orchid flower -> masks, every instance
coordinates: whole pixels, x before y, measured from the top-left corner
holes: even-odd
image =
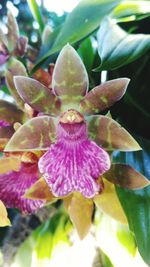
[[[108,154],[105,150],[111,151],[117,149],[124,151],[137,150],[141,149],[138,144],[129,133],[116,122],[107,116],[97,115],[90,115],[97,113],[106,109],[120,99],[126,91],[129,79],[123,78],[110,81],[96,87],[87,94],[88,84],[88,78],[86,70],[80,58],[76,52],[70,45],[66,45],[61,52],[56,62],[53,75],[52,86],[53,91],[49,91],[46,86],[31,78],[19,76],[15,77],[15,84],[18,92],[24,101],[29,104],[32,108],[43,114],[45,114],[30,120],[18,129],[6,146],[5,151],[21,151],[48,150],[40,159],[38,164],[40,172],[48,185],[50,190],[55,197],[63,197],[75,191],[80,192],[85,198],[92,198],[97,194],[103,190],[103,184],[97,178],[110,169],[110,159]]]
[[[28,77],[22,76],[15,76],[14,81],[18,93],[25,103],[31,106],[40,115],[26,121],[23,125],[18,128],[5,147],[5,153],[22,153],[19,169],[0,174],[0,199],[5,203],[7,207],[18,207],[25,213],[34,211],[38,208],[45,204],[45,201],[50,201],[54,199],[63,198],[72,220],[76,220],[77,225],[81,224],[82,214],[88,210],[84,223],[91,222],[93,206],[93,200],[97,205],[101,206],[101,198],[104,203],[103,196],[104,184],[109,187],[110,182],[124,187],[133,189],[146,186],[149,184],[148,180],[129,166],[118,164],[111,164],[110,160],[109,153],[115,150],[128,151],[134,151],[142,149],[131,135],[115,121],[109,116],[99,115],[100,112],[106,110],[123,96],[130,80],[126,78],[122,78],[106,82],[87,92],[89,83],[87,73],[83,63],[77,53],[70,45],[66,45],[60,53],[55,65],[52,80],[52,90],[38,81]],[[26,153],[30,153],[35,156],[37,154],[36,160],[29,160],[24,159]],[[82,228],[82,238],[87,232],[88,226]],[[27,195],[31,195],[31,199],[26,199]],[[77,211],[77,217],[73,214]],[[133,179],[136,175],[137,179]]]
[[[41,153],[36,154],[23,152],[15,153],[17,152],[11,153],[5,153],[3,158],[0,159],[0,189],[2,193],[5,192],[1,197],[8,208],[9,207],[15,207],[20,209],[24,213],[30,213],[34,211],[38,208],[42,206],[45,201],[34,201],[27,199],[23,197],[27,189],[31,187],[40,177],[39,175],[37,162],[39,157]],[[13,75],[22,75],[27,77],[27,73],[25,68],[23,64],[19,61],[14,58],[12,58],[8,68],[6,72],[6,82],[8,87],[15,99],[18,109],[15,104],[8,102],[4,100],[0,100],[0,151],[2,151],[11,137],[18,128],[26,121],[30,118],[35,117],[38,113],[22,100],[16,90],[13,80]],[[42,80],[50,88],[51,84],[51,80],[53,65],[50,65],[49,72],[39,69],[34,75],[35,79]],[[11,193],[11,197],[7,198],[10,191]],[[13,187],[14,179],[16,187]],[[15,189],[19,187],[19,192]],[[5,179],[5,183],[1,182]],[[17,162],[17,168],[15,167]]]

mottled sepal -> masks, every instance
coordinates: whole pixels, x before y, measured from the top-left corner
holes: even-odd
[[[19,38],[19,30],[17,22],[11,11],[9,10],[7,14],[8,21],[7,22],[8,32],[7,36],[8,44],[8,48],[10,52],[12,52],[16,46],[18,38]]]
[[[135,169],[128,165],[122,164],[112,164],[112,165],[109,171],[105,173],[105,178],[111,182],[120,186],[124,188],[131,189],[138,189],[143,188],[149,185],[150,185],[150,181],[140,173],[135,170]]]
[[[134,138],[118,123],[109,117],[105,116],[95,115],[96,116],[91,116],[87,117],[88,129],[90,139],[93,139],[97,144],[101,146],[105,149],[109,151],[117,150],[124,151],[134,151],[141,150],[141,148]]]
[[[8,218],[7,211],[2,201],[0,199],[0,227],[10,226],[11,224],[9,219]]]
[[[34,184],[33,185],[33,186],[26,191],[25,198],[37,200],[35,199],[39,200],[37,199],[44,200],[50,202],[56,201],[57,200],[52,194],[45,180],[46,179],[41,178]]]
[[[19,171],[11,171],[0,175],[0,198],[6,206],[7,207],[12,208],[16,208],[20,209],[23,213],[32,213],[36,211],[39,208],[44,205],[45,202],[41,200],[35,200],[25,199],[24,196],[25,192],[38,180],[39,176],[37,165],[35,164],[22,163],[20,168]]]
[[[13,54],[17,56],[21,57],[25,55],[27,51],[28,38],[25,36],[20,36],[17,41],[14,53]]]
[[[105,179],[103,177],[104,186],[104,190],[102,194],[98,195],[95,196],[94,201],[97,207],[99,208],[105,213],[114,219],[122,223],[127,224],[127,220],[125,214],[117,196],[114,185]]]
[[[88,87],[89,81],[88,83],[88,78],[86,70],[84,65],[76,51],[75,51],[73,47],[68,44],[62,49],[62,50],[59,55],[55,65],[53,74],[52,83],[52,87],[55,94],[61,96],[61,97],[66,104],[72,102],[79,102],[84,95],[86,94]]]
[[[38,81],[35,80],[31,78],[21,76],[18,76],[14,77],[14,82],[17,90],[22,99],[27,103],[34,109],[39,112],[41,112],[45,114],[55,115],[59,115],[60,113],[61,107],[61,103],[58,97],[53,94],[49,89]]]
[[[16,122],[22,122],[24,118],[24,113],[17,108],[16,105],[15,105],[4,100],[0,100],[0,121],[4,121],[9,123],[12,124]]]
[[[116,102],[121,99],[124,94],[125,93],[130,80],[127,78],[119,78],[121,79],[116,79],[108,81],[92,89],[81,101],[80,106],[81,112],[88,114],[98,113],[108,108],[114,104]]]
[[[8,68],[5,73],[6,79],[6,83],[9,89],[9,90],[14,98],[18,106],[21,110],[24,110],[24,102],[18,93],[15,86],[13,79],[14,76],[22,75],[23,76],[27,76],[27,74],[26,70],[24,66],[21,62],[14,58],[13,58],[9,61]]]
[[[80,239],[83,239],[88,233],[92,224],[93,206],[93,200],[86,199],[86,198],[79,193],[73,193],[73,194],[64,199],[64,204],[67,211],[69,215],[71,220],[75,227],[79,235]]]
[[[14,129],[13,126],[6,126],[4,127],[0,127],[0,151],[3,151],[10,138],[11,138],[14,133]]]
[[[49,149],[50,145],[55,141],[55,137],[56,132],[54,120],[49,116],[40,116],[27,121],[24,125],[20,126],[19,128],[12,137],[8,143],[5,149],[6,152],[13,151],[18,151],[45,150]]]

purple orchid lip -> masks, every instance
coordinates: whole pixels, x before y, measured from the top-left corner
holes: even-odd
[[[67,195],[72,192],[76,191],[81,193],[84,197],[88,198],[92,198],[99,192],[103,191],[103,186],[98,183],[98,179],[100,175],[101,175],[110,168],[110,162],[109,155],[103,149],[96,145],[96,143],[88,139],[86,122],[84,121],[77,123],[76,122],[70,123],[70,116],[69,119],[69,124],[66,115],[70,114],[71,110],[64,114],[66,120],[61,120],[58,125],[57,130],[57,140],[56,144],[52,145],[49,150],[40,158],[39,163],[39,167],[40,171],[48,184],[54,196],[58,197],[62,197]],[[79,113],[74,111],[74,109],[72,115]],[[61,122],[65,121],[65,123]]]
[[[18,208],[24,213],[32,213],[42,206],[43,206],[44,202],[45,201],[37,200],[33,200],[27,199],[24,197],[26,190],[27,190],[37,181],[39,177],[37,164],[26,163],[22,163],[19,171],[12,171],[8,173],[0,175],[0,198],[5,204],[8,208],[10,208],[14,207]]]

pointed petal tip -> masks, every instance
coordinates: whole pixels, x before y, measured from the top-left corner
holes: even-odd
[[[20,75],[16,75],[18,76],[14,76],[13,79],[16,89],[18,88],[18,84],[24,80],[25,82],[26,79],[30,79],[30,78]]]

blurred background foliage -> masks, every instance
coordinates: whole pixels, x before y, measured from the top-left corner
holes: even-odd
[[[113,79],[121,77],[127,77],[131,79],[127,92],[123,98],[110,109],[111,116],[123,125],[139,142],[144,151],[124,153],[115,152],[113,155],[113,161],[126,163],[134,167],[150,180],[150,88],[150,5],[149,1],[126,1],[120,4],[121,1],[84,0],[79,7],[74,9],[71,13],[63,12],[59,15],[48,10],[43,0],[40,1],[39,9],[37,13],[35,8],[34,8],[36,1],[15,0],[11,1],[0,0],[0,27],[5,33],[7,30],[5,25],[7,18],[7,9],[10,8],[16,17],[19,27],[21,35],[27,36],[29,40],[29,44],[39,52],[35,61],[33,72],[40,67],[48,69],[50,63],[55,63],[58,53],[65,43],[69,42],[73,44],[76,49],[83,60],[90,78],[90,89],[107,79]],[[117,193],[128,220],[131,233],[127,227],[120,224],[99,212],[96,213],[95,222],[96,234],[91,234],[86,241],[93,245],[94,251],[84,243],[84,250],[90,249],[92,260],[85,266],[106,267],[113,267],[136,266],[146,266],[137,255],[137,260],[133,261],[133,255],[135,255],[137,246],[141,255],[148,266],[150,266],[150,187],[135,191],[127,190],[116,187]],[[0,228],[0,243],[3,254],[4,260],[1,266],[5,267],[9,266],[28,267],[47,266],[57,267],[70,266],[58,264],[58,258],[68,254],[61,251],[63,247],[65,252],[76,240],[69,238],[72,228],[71,223],[64,211],[57,213],[57,206],[54,204],[51,210],[34,215],[25,218],[18,214],[17,210],[9,210],[9,217],[14,221],[14,225],[11,230],[7,228]],[[11,100],[9,91],[2,77],[1,78],[1,91],[0,97],[4,99]],[[46,37],[47,42],[43,41],[41,31],[45,25],[49,25],[52,30]],[[72,255],[76,257],[86,257],[81,248],[78,239],[77,246],[80,251],[80,256],[76,254],[74,249]],[[110,243],[110,238],[115,244],[116,255]],[[57,262],[50,260],[55,254],[57,250]],[[124,39],[120,38],[120,31],[124,30]],[[118,257],[123,259],[124,262],[117,263]],[[72,266],[80,266],[77,260],[76,265],[70,264]],[[51,214],[51,218],[47,220],[47,215]],[[109,14],[109,21],[104,17]],[[108,254],[113,263],[109,259],[104,252]],[[38,12],[42,18],[41,23],[39,17]],[[122,250],[118,247],[122,245]],[[58,253],[57,247],[61,252]],[[25,62],[24,58],[20,59]]]

